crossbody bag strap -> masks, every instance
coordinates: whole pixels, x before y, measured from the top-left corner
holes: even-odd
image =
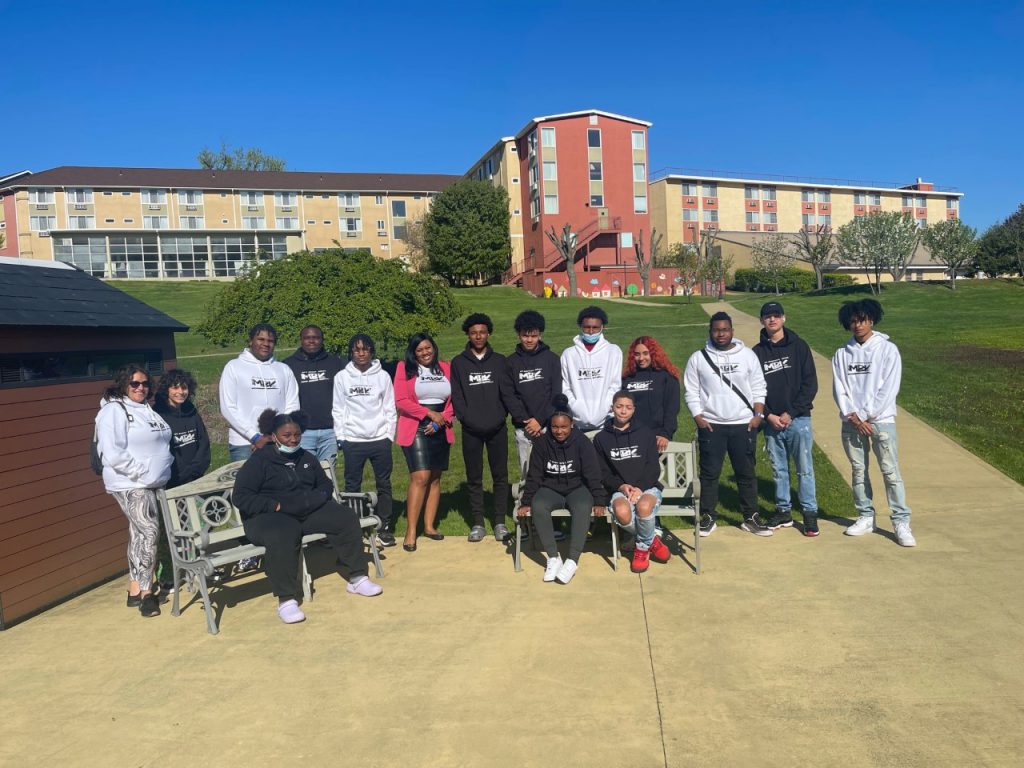
[[[722,374],[718,367],[712,360],[705,347],[701,351],[705,359],[710,367],[723,381],[727,383],[734,393],[739,397],[746,407],[756,414],[756,412],[748,399],[741,390],[737,388],[735,384],[726,376]]]

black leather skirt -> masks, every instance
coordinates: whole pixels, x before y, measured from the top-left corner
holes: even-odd
[[[442,430],[429,436],[418,430],[412,446],[402,448],[410,472],[426,470],[445,471],[449,468],[449,460],[450,446],[446,438],[445,430]]]

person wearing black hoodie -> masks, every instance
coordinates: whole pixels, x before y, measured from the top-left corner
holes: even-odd
[[[451,361],[451,397],[455,415],[461,423],[462,451],[465,464],[473,522],[468,538],[469,542],[479,542],[485,537],[483,491],[483,455],[485,446],[493,483],[494,510],[493,531],[496,540],[502,542],[508,537],[508,529],[505,523],[509,496],[508,466],[507,405],[513,396],[506,358],[492,349],[488,342],[494,326],[487,314],[473,313],[464,320],[462,328],[469,340],[464,351]]]
[[[811,412],[818,387],[815,366],[808,343],[785,326],[786,317],[780,302],[771,301],[764,304],[760,311],[762,329],[759,343],[752,349],[761,363],[767,387],[763,429],[775,480],[776,511],[766,523],[773,530],[793,526],[789,462],[791,458],[796,468],[798,486],[797,490],[804,521],[804,535],[812,537],[818,536],[816,488],[813,461],[813,434],[811,422]]]
[[[633,395],[636,408],[634,419],[654,430],[659,451],[665,451],[678,426],[678,414],[680,409],[681,373],[672,363],[660,343],[651,336],[640,336],[632,342],[627,353],[621,387]]]
[[[561,368],[560,359],[541,339],[546,326],[543,315],[533,310],[526,310],[516,317],[514,327],[519,340],[514,353],[508,359],[513,395],[508,404],[514,427],[520,468],[525,472],[532,443],[541,435],[554,410],[553,401],[562,391]]]
[[[170,478],[165,488],[174,488],[202,477],[209,467],[211,460],[210,440],[203,420],[193,401],[197,386],[194,377],[187,370],[173,369],[162,376],[156,393],[154,410],[161,415],[171,428],[172,436],[170,448],[173,459]]]
[[[300,331],[300,347],[289,357],[282,361],[293,373],[297,383],[300,408],[309,418],[309,427],[303,433],[303,448],[314,454],[320,459],[336,462],[338,449],[333,424],[332,410],[335,377],[348,364],[348,359],[327,352],[324,347],[324,333],[317,325],[308,325]]]
[[[300,447],[305,417],[300,411],[282,415],[268,408],[259,417],[260,433],[272,436],[271,441],[255,451],[238,471],[231,498],[241,513],[246,538],[266,549],[265,561],[267,574],[279,603],[277,611],[282,621],[290,624],[302,621],[306,618],[296,602],[301,588],[298,579],[299,557],[302,537],[307,534],[324,533],[336,553],[339,564],[349,573],[347,592],[363,596],[377,596],[383,589],[369,579],[360,525],[356,511],[333,500],[333,486],[316,456]]]
[[[567,396],[561,394],[556,397],[554,411],[546,432],[534,442],[518,514],[521,518],[532,514],[537,532],[548,558],[543,579],[568,584],[575,574],[593,515],[603,514],[606,497],[599,460],[594,446],[580,430],[574,427]],[[568,509],[572,518],[568,558],[563,562],[559,555],[555,540],[552,513],[556,509]]]
[[[635,420],[635,404],[633,395],[628,390],[621,390],[613,396],[612,417],[593,441],[602,465],[604,487],[611,496],[609,504],[617,525],[636,536],[636,541],[631,564],[632,573],[642,573],[648,570],[650,560],[661,563],[667,562],[671,556],[668,548],[656,534],[656,514],[661,501],[661,465],[655,434],[651,429]]]

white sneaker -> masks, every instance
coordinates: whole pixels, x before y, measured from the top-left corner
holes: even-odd
[[[552,558],[548,558],[546,567],[543,578],[543,582],[553,582],[558,574],[563,564],[563,562],[560,556]]]
[[[563,584],[567,584],[571,581],[577,570],[577,563],[570,559],[564,561],[558,571],[556,578],[559,583]]]
[[[894,530],[898,544],[904,547],[912,547],[916,546],[916,540],[912,533],[909,522],[903,521],[894,522]]]
[[[874,517],[870,516],[859,516],[857,521],[845,529],[844,534],[852,536],[860,536],[874,531]]]

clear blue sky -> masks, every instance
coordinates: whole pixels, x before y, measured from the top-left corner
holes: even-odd
[[[70,165],[193,167],[198,149],[221,143],[257,147],[285,159],[290,170],[462,173],[501,136],[516,132],[533,116],[595,107],[650,120],[651,170],[668,166],[906,182],[918,177],[964,191],[963,219],[980,230],[1005,217],[1024,200],[1024,4],[1017,2],[732,2],[515,2],[312,2],[34,3],[1,1],[3,126],[0,172]]]

